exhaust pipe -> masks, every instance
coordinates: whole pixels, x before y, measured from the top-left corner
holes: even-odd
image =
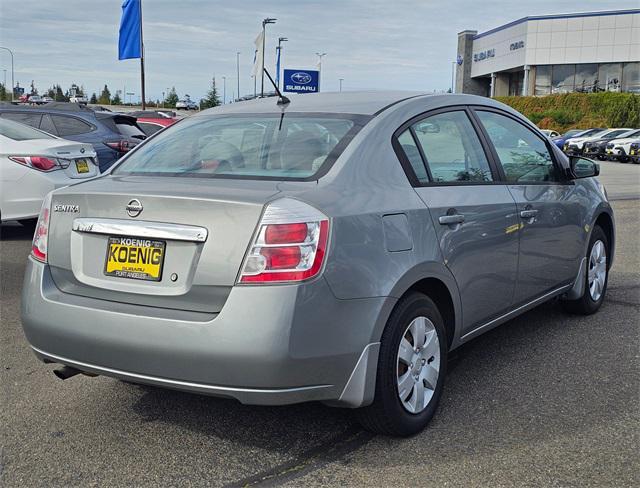
[[[82,371],[72,367],[64,365],[60,368],[53,371],[53,372],[59,379],[64,380],[72,377],[82,373]]]

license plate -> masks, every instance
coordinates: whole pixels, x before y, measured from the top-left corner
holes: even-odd
[[[108,276],[141,280],[160,281],[162,277],[162,271],[166,242],[157,240],[131,237],[109,237],[108,242],[104,273]]]
[[[613,154],[613,150],[609,149],[606,150],[607,154]]]
[[[89,163],[84,159],[79,159],[75,161],[77,172],[81,174],[83,173],[87,173],[90,171],[89,167]]]
[[[635,155],[636,151],[635,150],[631,150],[630,153],[630,155]]]

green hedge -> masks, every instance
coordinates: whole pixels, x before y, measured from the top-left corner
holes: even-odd
[[[539,97],[499,97],[495,99],[512,107],[522,113],[541,128],[556,130],[560,132],[576,128],[584,128],[600,126],[607,127],[640,127],[640,95],[625,93],[606,92],[593,94],[575,93],[562,94]]]

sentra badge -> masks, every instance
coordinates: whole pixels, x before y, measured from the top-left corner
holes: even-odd
[[[53,210],[54,212],[75,213],[79,213],[79,205],[75,204],[55,204]]]

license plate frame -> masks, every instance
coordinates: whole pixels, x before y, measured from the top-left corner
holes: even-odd
[[[105,261],[103,271],[104,275],[111,277],[144,281],[158,282],[162,280],[163,271],[166,254],[166,241],[154,239],[125,236],[108,236],[107,240]],[[155,260],[156,257],[152,251],[148,253],[140,253],[139,249],[148,249],[161,249],[158,262],[145,262]],[[126,256],[124,261],[117,258],[124,258],[119,248],[124,248]],[[130,262],[133,254],[135,254],[136,259],[144,262]],[[112,245],[117,246],[116,250],[112,252]],[[135,253],[130,252],[131,249],[136,249]]]
[[[80,174],[90,173],[89,163],[86,159],[82,158],[83,159],[76,159],[75,161],[76,169],[79,175]]]

